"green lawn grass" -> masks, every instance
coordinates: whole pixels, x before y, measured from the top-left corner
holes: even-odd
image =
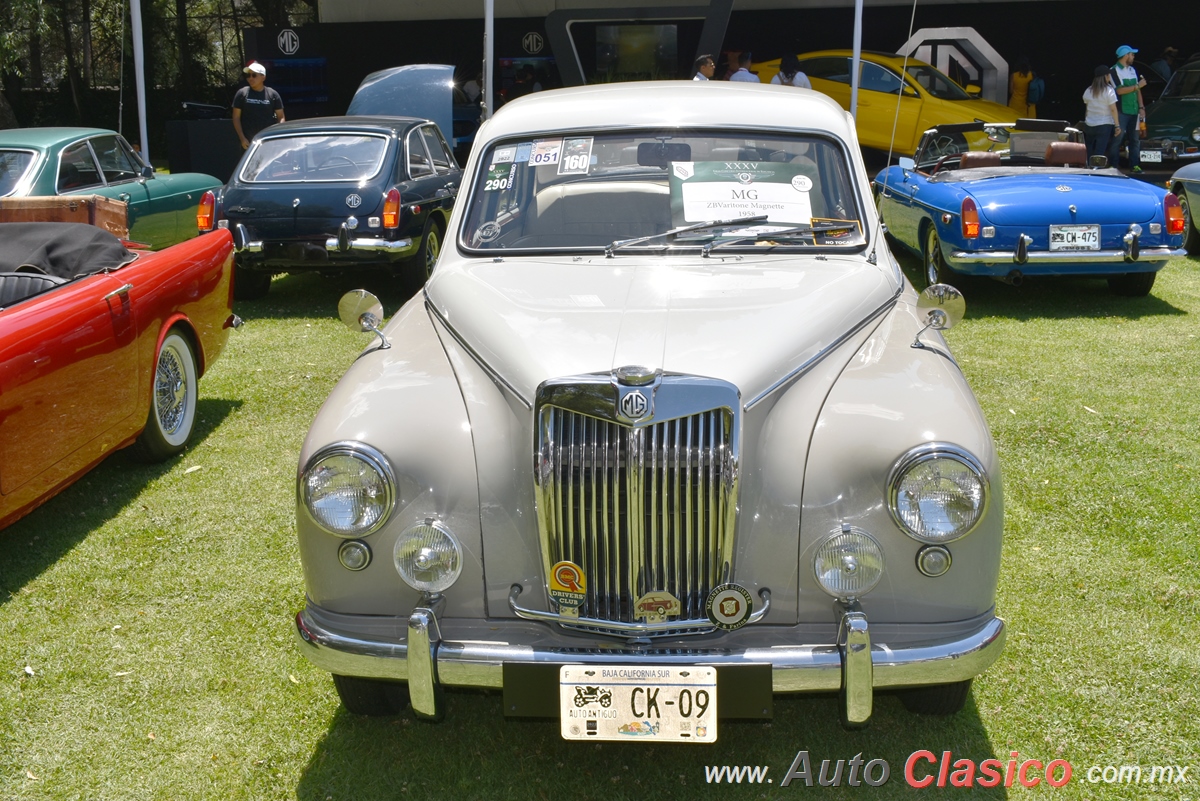
[[[1178,259],[1161,274],[1151,298],[1111,296],[1102,280],[1041,280],[1017,288],[986,281],[967,284],[968,317],[947,336],[996,434],[1001,458],[1007,517],[998,611],[1010,623],[1008,646],[998,663],[978,680],[966,710],[947,720],[911,717],[892,696],[879,696],[870,728],[852,733],[840,729],[834,697],[776,697],[773,723],[724,723],[714,747],[565,743],[554,721],[504,720],[498,694],[451,691],[445,723],[357,719],[341,710],[328,675],[306,664],[292,643],[292,616],[303,600],[303,584],[292,526],[296,464],[302,439],[322,400],[368,339],[348,331],[334,318],[336,297],[353,283],[300,275],[277,279],[266,300],[238,305],[248,322],[201,383],[198,436],[192,449],[165,465],[145,466],[117,453],[60,496],[0,534],[0,799],[92,799],[618,799],[915,797],[902,778],[904,761],[914,750],[953,751],[955,759],[1068,759],[1076,775],[1063,789],[946,789],[947,797],[1198,798],[1200,778],[1200,546],[1197,538],[1200,405],[1196,376],[1200,335],[1200,259]],[[885,759],[892,778],[881,788],[779,786],[797,752],[820,759]],[[1191,765],[1190,784],[1165,787],[1086,783],[1090,765]],[[771,785],[706,785],[704,765],[769,765]],[[404,299],[385,281],[373,279],[389,313]]]

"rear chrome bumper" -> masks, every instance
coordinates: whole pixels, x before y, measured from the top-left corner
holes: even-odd
[[[500,642],[504,630],[482,626],[470,632],[471,639],[444,639],[439,621],[440,601],[413,609],[405,627],[404,640],[369,639],[339,632],[317,620],[321,613],[310,606],[296,614],[296,637],[302,653],[313,665],[338,675],[408,681],[413,710],[421,717],[436,718],[443,714],[440,688],[446,686],[503,689],[505,663],[616,665],[641,664],[723,666],[762,664],[771,665],[772,692],[841,691],[843,719],[850,725],[860,725],[870,720],[874,689],[908,687],[964,681],[981,673],[999,657],[1007,634],[1004,621],[989,614],[981,618],[979,625],[953,638],[901,643],[873,642],[866,615],[855,605],[841,607],[836,643],[752,646],[739,649],[662,649],[639,654],[637,649],[600,650],[557,647],[539,643]],[[488,631],[497,640],[475,639]],[[395,633],[399,635],[404,619],[397,619]]]
[[[1032,251],[1027,253],[1024,261],[1018,261],[1017,251],[953,251],[950,258],[955,262],[978,264],[995,264],[1005,266],[1016,264],[1020,266],[1085,264],[1127,264],[1132,267],[1137,266],[1144,270],[1157,269],[1151,264],[1187,255],[1187,250],[1166,247],[1142,248],[1136,260],[1130,258],[1129,254],[1124,250],[1076,251]]]

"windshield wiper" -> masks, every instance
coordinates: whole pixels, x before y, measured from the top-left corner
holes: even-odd
[[[615,250],[625,247],[665,237],[674,236],[684,233],[726,226],[741,225],[767,221],[768,215],[763,214],[732,219],[702,222],[675,228],[664,232],[636,238],[612,241],[605,249],[605,255],[609,258],[613,257]]]
[[[702,255],[707,257],[712,250],[734,244],[751,241],[756,242],[787,237],[809,237],[817,233],[833,231],[852,230],[858,227],[857,221],[847,221],[843,222],[829,222],[812,225],[797,226],[771,231],[766,231],[744,236],[710,242],[704,246]]]

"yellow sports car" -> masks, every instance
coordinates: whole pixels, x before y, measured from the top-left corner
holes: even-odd
[[[913,155],[923,132],[938,125],[965,122],[1012,122],[1017,114],[1007,106],[972,97],[958,84],[929,64],[899,55],[864,51],[861,55],[857,125],[857,134],[862,146],[887,151],[892,140],[893,125],[895,129],[894,145],[890,148],[895,154]],[[801,70],[809,79],[813,89],[828,95],[848,110],[850,106],[852,50],[825,50],[798,55]],[[779,72],[780,58],[752,65],[760,80],[767,84]]]

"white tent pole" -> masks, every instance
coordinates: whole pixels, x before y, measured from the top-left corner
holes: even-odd
[[[484,83],[485,117],[490,117],[495,110],[494,99],[494,77],[493,73],[494,55],[494,0],[485,0],[484,65]]]
[[[852,58],[850,114],[856,121],[857,115],[858,96],[860,75],[863,0],[855,0],[855,13],[853,35],[853,54]]]
[[[150,158],[146,112],[146,100],[143,33],[140,0],[131,0],[130,9],[131,14],[133,50],[139,121],[139,129],[141,153],[142,160],[149,166]]]

